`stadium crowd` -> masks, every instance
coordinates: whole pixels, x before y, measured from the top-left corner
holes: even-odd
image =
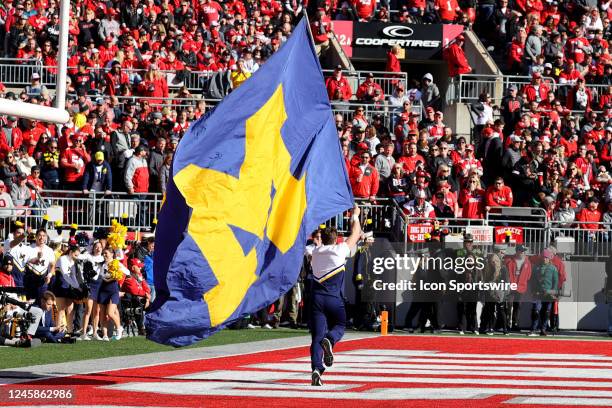
[[[592,231],[609,230],[612,219],[612,65],[608,51],[610,2],[516,2],[509,6],[507,1],[408,1],[397,6],[398,13],[390,13],[390,4],[357,0],[349,2],[322,2],[311,24],[317,48],[323,53],[329,47],[328,34],[337,20],[461,23],[473,28],[488,43],[505,54],[507,73],[528,75],[531,81],[520,88],[511,86],[498,107],[485,92],[471,107],[475,125],[473,140],[458,136],[444,123],[443,101],[434,77],[429,73],[405,83],[397,80],[390,96],[370,76],[354,90],[339,68],[325,81],[333,106],[348,101],[362,103],[349,118],[336,114],[337,128],[354,196],[373,202],[387,196],[402,206],[406,215],[418,222],[439,219],[480,219],[493,207],[514,206],[541,207],[555,225]],[[126,192],[137,199],[147,192],[164,192],[174,150],[190,124],[206,112],[205,101],[181,102],[178,98],[193,97],[182,84],[188,71],[207,71],[221,74],[201,87],[223,93],[242,84],[286,40],[306,3],[301,1],[211,1],[138,0],[95,2],[84,0],[72,3],[67,109],[72,121],[64,127],[9,116],[0,118],[0,202],[7,208],[38,207],[42,189],[60,189],[102,193]],[[4,258],[3,271],[28,264],[48,267],[39,292],[29,294],[44,309],[48,301],[59,313],[50,332],[76,332],[84,339],[97,336],[101,320],[118,318],[119,295],[129,289],[115,280],[102,280],[100,286],[112,286],[112,295],[76,293],[77,259],[88,258],[99,278],[114,258],[121,258],[128,286],[141,294],[146,292],[146,256],[125,255],[105,249],[103,233],[82,244],[66,247],[52,257],[43,237],[21,258]],[[0,51],[8,57],[55,67],[59,30],[57,0],[6,0],[0,4]],[[7,92],[0,83],[0,97],[51,106],[52,96],[36,71],[22,92]],[[283,309],[290,309],[290,325],[296,325],[298,291],[294,290],[284,305],[277,301],[269,321],[270,308],[263,311],[250,324],[279,326]],[[445,54],[451,75],[472,72],[461,50],[462,35]],[[81,323],[64,316],[64,326],[57,320],[74,309],[74,296],[91,299],[76,307],[85,311]],[[24,232],[15,226],[3,252],[24,246]],[[400,71],[396,47],[388,53],[387,71]],[[58,286],[51,281],[56,263],[63,271]],[[417,103],[424,106],[423,114],[412,112]],[[150,240],[137,247],[152,251]],[[119,339],[122,325],[114,320]],[[151,294],[139,296],[149,302]]]

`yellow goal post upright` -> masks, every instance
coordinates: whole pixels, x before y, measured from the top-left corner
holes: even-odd
[[[55,107],[40,106],[40,105],[0,98],[0,115],[7,115],[53,123],[62,124],[67,123],[70,118],[69,114],[65,108],[66,97],[67,63],[70,4],[70,0],[60,0],[60,28],[58,57],[57,60],[58,67],[56,79]]]

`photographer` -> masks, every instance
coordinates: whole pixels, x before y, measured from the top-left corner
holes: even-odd
[[[17,299],[17,295],[13,293],[8,294],[0,292],[0,345],[4,345],[20,347],[27,347],[39,345],[40,341],[31,339],[35,334],[43,313],[41,309],[19,301]]]
[[[48,291],[43,294],[41,301],[41,306],[43,309],[43,313],[40,324],[36,330],[35,337],[39,338],[47,343],[59,343],[65,336],[65,326],[58,323],[59,319],[59,315],[56,303],[56,296],[51,292]]]
[[[60,257],[57,264],[56,275],[52,291],[57,298],[57,303],[60,322],[65,316],[68,333],[74,332],[73,322],[74,318],[74,301],[84,297],[84,293],[79,282],[78,275],[78,268],[77,264],[80,253],[80,248],[75,245],[71,245],[66,254]]]

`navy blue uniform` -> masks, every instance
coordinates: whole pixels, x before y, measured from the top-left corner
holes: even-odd
[[[324,245],[310,250],[312,255],[313,279],[311,293],[311,306],[310,327],[312,338],[311,351],[311,361],[312,369],[323,373],[324,369],[323,360],[323,349],[320,342],[327,337],[333,346],[340,341],[344,334],[346,323],[346,316],[343,296],[345,261],[350,255],[350,250],[346,242],[338,245]]]

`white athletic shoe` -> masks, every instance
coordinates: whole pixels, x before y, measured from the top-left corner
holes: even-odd
[[[312,373],[311,378],[311,385],[314,386],[322,386],[323,384],[321,380],[321,375],[319,371],[315,369]]]
[[[270,330],[272,329],[272,325],[271,327],[270,325],[266,323],[263,327],[262,325],[262,328]]]
[[[91,337],[86,334],[84,334],[80,336],[76,339],[78,340],[83,341],[90,341],[92,340]]]
[[[102,337],[102,341],[108,341],[106,342],[110,341],[109,337],[106,335]]]
[[[324,338],[320,343],[321,346],[323,350],[323,361],[326,367],[331,367],[333,364],[334,357],[333,354],[331,341],[327,338]]]
[[[93,327],[90,325],[89,325],[86,333],[88,336],[92,336],[93,334]]]
[[[250,323],[247,325],[247,329],[256,329],[260,327],[255,325],[254,325]]]
[[[102,341],[103,339],[104,338],[100,337],[98,333],[94,333],[93,338],[93,339],[98,341]]]

